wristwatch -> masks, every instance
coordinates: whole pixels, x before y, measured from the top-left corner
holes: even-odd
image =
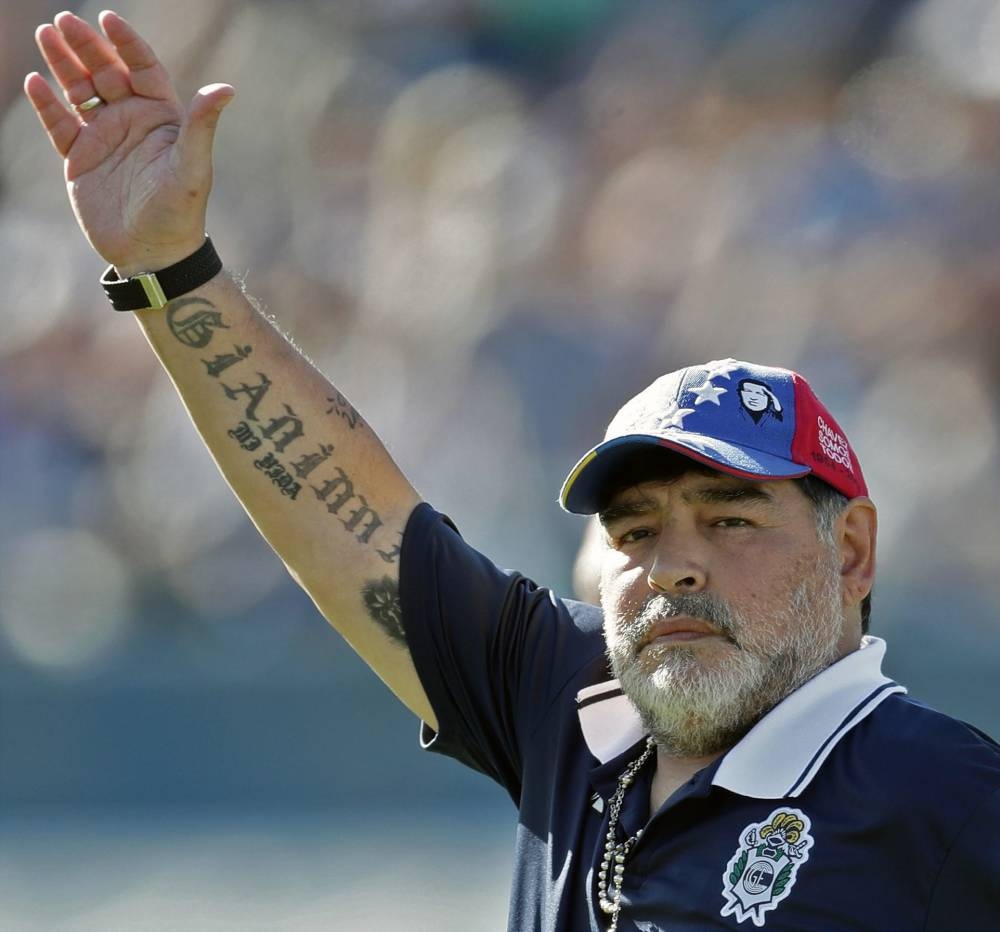
[[[140,274],[127,279],[121,279],[115,267],[110,265],[102,276],[100,282],[113,308],[118,311],[132,311],[162,308],[171,300],[197,288],[209,281],[223,268],[222,263],[210,239],[206,237],[205,242],[196,252],[184,259],[159,271]]]

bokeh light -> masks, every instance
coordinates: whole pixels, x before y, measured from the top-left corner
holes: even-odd
[[[23,661],[57,673],[98,662],[112,649],[129,627],[129,577],[123,561],[108,544],[95,535],[79,529],[57,528],[39,528],[8,551],[0,562],[0,629],[15,652]]]

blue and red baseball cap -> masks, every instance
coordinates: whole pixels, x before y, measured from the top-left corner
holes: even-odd
[[[609,425],[604,441],[583,456],[565,480],[559,497],[562,507],[571,513],[594,514],[602,507],[605,493],[624,464],[640,449],[654,447],[666,448],[726,474],[757,480],[788,479],[813,474],[849,498],[868,495],[859,462],[844,433],[801,375],[789,370],[727,359],[686,368],[664,375],[624,405]]]

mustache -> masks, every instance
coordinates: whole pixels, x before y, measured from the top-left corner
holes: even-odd
[[[735,613],[724,601],[709,593],[683,593],[670,596],[659,594],[648,596],[635,619],[644,630],[656,622],[673,617],[686,616],[698,619],[709,623],[737,644],[740,626],[735,619]]]

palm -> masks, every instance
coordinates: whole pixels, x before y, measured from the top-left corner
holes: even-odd
[[[182,114],[169,103],[134,97],[107,105],[94,121],[83,126],[65,157],[65,173],[74,210],[82,228],[97,251],[111,261],[117,256],[126,255],[136,242],[151,246],[170,243],[191,224],[189,198],[178,198],[179,181],[174,150]]]

